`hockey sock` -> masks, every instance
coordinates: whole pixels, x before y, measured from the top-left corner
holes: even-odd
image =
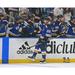
[[[35,58],[37,54],[38,53],[34,52],[32,57]]]
[[[42,56],[43,60],[47,59],[46,58],[46,55],[44,53]]]

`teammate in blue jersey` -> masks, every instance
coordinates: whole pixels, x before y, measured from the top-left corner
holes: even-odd
[[[62,38],[66,38],[68,36],[66,36],[68,28],[68,26],[69,26],[67,22],[65,22],[65,17],[61,15],[60,14],[60,19],[59,28],[59,32],[58,30],[59,35],[58,36]]]
[[[27,25],[25,29],[24,27],[24,33],[25,37],[35,37],[33,33],[34,33],[35,28],[32,20],[30,18],[28,21],[28,25]]]
[[[0,14],[0,36],[6,36],[7,28],[8,21],[5,19],[5,15],[1,13]]]
[[[55,22],[51,25],[52,33],[52,37],[62,37],[62,38],[66,37],[67,27],[68,25],[65,21],[65,19],[63,15],[59,15],[57,18],[57,21]]]
[[[44,24],[40,25],[40,35],[43,36],[51,37],[51,24],[49,24],[49,19],[48,18],[44,20]]]
[[[15,38],[15,36],[18,37],[20,36],[21,38],[22,34],[22,28],[24,28],[24,24],[22,18],[20,16],[16,16],[18,17],[15,17],[15,22],[9,30],[9,32],[10,36],[14,36]]]
[[[41,34],[39,39],[35,46],[35,50],[32,56],[28,56],[29,58],[34,59],[35,59],[36,56],[39,51],[40,48],[41,50],[42,56],[42,60],[39,62],[43,62],[42,63],[46,61],[46,53],[47,45],[49,42],[49,37],[51,37],[50,33],[51,35],[51,29],[49,28],[51,28],[49,24],[49,19],[47,17],[44,21],[44,24],[42,25],[40,25],[40,34]]]
[[[35,16],[34,19],[34,25],[35,29],[33,34],[34,34],[35,37],[38,37],[39,35],[39,28],[41,24],[41,20],[39,16]]]
[[[67,33],[67,37],[73,38],[74,37],[75,39],[75,16],[74,16],[70,18],[72,19],[69,21],[69,24]]]
[[[51,25],[52,37],[57,37],[59,33],[59,28],[60,30],[59,24],[56,22],[55,22]]]
[[[39,22],[39,18],[37,16],[34,20],[32,19],[34,18],[30,17],[27,22],[28,24],[24,29],[23,27],[23,32],[25,37],[38,37],[39,29],[40,24],[37,22]]]

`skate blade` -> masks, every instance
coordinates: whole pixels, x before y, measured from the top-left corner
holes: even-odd
[[[35,61],[35,59],[27,58],[33,61]]]
[[[48,62],[40,62],[40,64],[46,64]]]

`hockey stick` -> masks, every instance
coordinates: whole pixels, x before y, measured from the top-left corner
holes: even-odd
[[[29,46],[28,42],[26,41],[24,44],[28,47],[26,47],[23,45],[22,44],[23,49],[30,49],[38,45],[41,45],[42,43],[34,44],[36,45]],[[22,47],[18,48],[21,49],[21,48]],[[42,42],[44,43],[46,42]]]
[[[28,42],[26,40],[25,45],[28,46],[26,49],[29,49],[34,47],[38,45],[41,45],[42,43],[34,44],[36,45],[29,46]],[[56,38],[60,37],[62,34],[60,36],[59,34]],[[50,40],[52,39],[54,38],[50,38]],[[42,42],[44,43],[46,42]]]

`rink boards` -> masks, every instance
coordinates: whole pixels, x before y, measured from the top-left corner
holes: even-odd
[[[32,46],[36,44],[38,40],[38,38],[10,38],[6,37],[8,38],[0,38],[0,43],[1,41],[0,46],[0,63],[6,64],[10,63],[8,64],[16,64],[20,63],[18,64],[22,63],[20,64],[25,63],[40,63],[40,61],[42,58],[41,50],[39,48],[40,53],[37,54],[35,61],[30,60],[28,57],[28,56],[32,56],[33,53],[35,49],[35,47],[30,48],[32,49],[18,49],[23,45],[27,48],[27,45],[23,43],[27,42],[29,45],[30,46]],[[52,39],[50,39],[50,43],[48,45],[46,52],[46,62],[49,63],[74,63],[75,61],[75,39],[73,38],[56,38],[56,39],[54,38]]]

